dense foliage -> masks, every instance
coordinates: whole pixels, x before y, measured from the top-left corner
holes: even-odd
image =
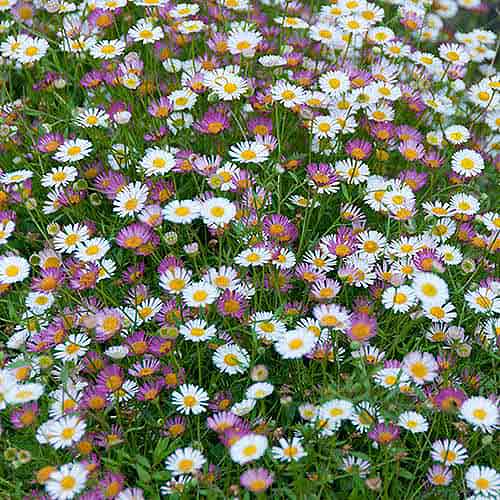
[[[486,26],[489,8],[478,0],[378,0],[200,0],[190,3],[160,0],[0,0],[0,448],[0,498],[80,499],[228,498],[451,499],[500,499],[497,451],[500,308],[499,249],[500,75],[495,66],[497,35]]]

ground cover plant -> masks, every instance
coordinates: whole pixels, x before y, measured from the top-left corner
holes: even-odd
[[[500,93],[494,8],[479,0],[399,1],[335,0],[201,0],[188,3],[160,0],[0,0],[0,498],[141,500],[161,498],[418,499],[500,499],[497,450],[500,307],[499,249]]]

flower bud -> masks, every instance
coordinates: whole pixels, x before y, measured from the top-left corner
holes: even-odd
[[[176,244],[178,240],[178,236],[176,232],[172,231],[168,231],[170,232],[165,233],[163,237],[164,240],[167,245],[171,245],[171,246]]]

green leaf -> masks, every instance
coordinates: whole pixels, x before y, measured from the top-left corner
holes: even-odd
[[[153,462],[155,465],[161,462],[162,458],[163,459],[167,456],[168,452],[169,444],[169,440],[165,438],[160,438],[153,452]]]
[[[138,474],[139,480],[143,482],[148,483],[151,481],[151,476],[150,474],[145,468],[138,464],[135,464],[135,468]]]
[[[166,481],[171,478],[171,473],[167,471],[160,471],[159,472],[155,472],[152,476],[153,480],[158,481]]]

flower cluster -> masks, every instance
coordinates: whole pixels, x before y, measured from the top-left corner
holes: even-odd
[[[496,471],[495,434],[500,425],[497,371],[500,340],[500,215],[497,202],[500,167],[500,73],[495,66],[498,44],[496,33],[480,27],[491,8],[479,0],[329,0],[193,0],[190,4],[168,0],[0,0],[0,341],[0,436],[6,467],[0,490],[28,499],[138,500],[163,496],[237,498],[265,492],[275,498],[362,498],[500,498],[500,473]]]

